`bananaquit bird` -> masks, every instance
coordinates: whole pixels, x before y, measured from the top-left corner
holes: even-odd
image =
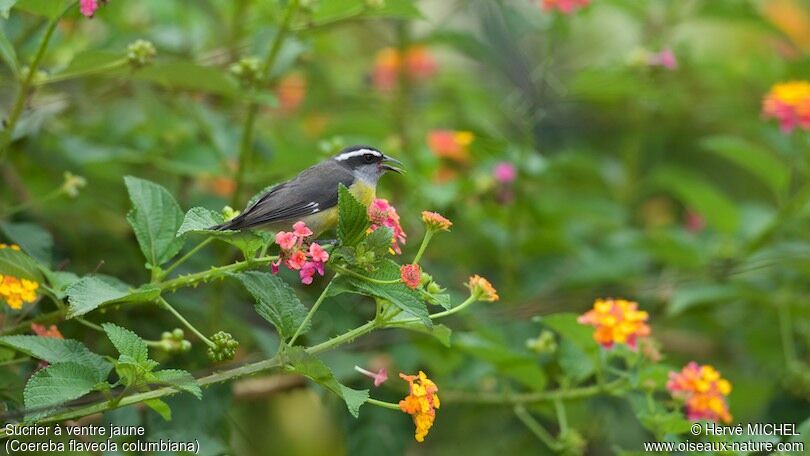
[[[255,228],[282,229],[299,220],[304,221],[317,235],[337,225],[338,215],[337,205],[339,184],[344,184],[360,202],[368,206],[375,197],[377,183],[380,177],[388,171],[402,173],[401,169],[390,165],[390,163],[401,165],[399,161],[372,147],[358,145],[346,148],[336,155],[303,171],[294,178],[272,188],[247,207],[240,215],[225,223],[213,228],[219,230],[239,230]]]

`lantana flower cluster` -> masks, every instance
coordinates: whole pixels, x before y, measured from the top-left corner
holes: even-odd
[[[402,254],[400,243],[405,244],[407,240],[407,235],[404,231],[400,223],[400,218],[395,208],[385,199],[374,199],[368,208],[367,212],[371,225],[368,231],[370,233],[381,227],[389,227],[393,232],[391,249],[391,253]]]
[[[93,17],[95,13],[100,7],[102,3],[106,3],[110,0],[80,0],[80,10],[81,14],[87,17]]]
[[[438,388],[436,384],[428,378],[424,372],[419,371],[418,375],[407,375],[400,372],[400,377],[409,383],[409,395],[399,402],[399,406],[402,411],[411,415],[416,428],[415,433],[415,439],[419,442],[423,442],[435,420],[436,414],[435,410],[440,408],[440,401],[437,394]]]
[[[319,275],[324,276],[324,264],[329,260],[329,254],[318,244],[314,242],[308,243],[306,239],[313,235],[312,230],[302,221],[294,223],[292,232],[278,231],[274,239],[281,249],[281,254],[276,262],[270,263],[273,274],[278,274],[279,266],[283,263],[288,269],[298,271],[302,283],[308,285],[312,283],[316,271]]]
[[[699,365],[694,362],[690,362],[679,372],[670,372],[667,387],[673,397],[684,402],[687,410],[687,415],[690,420],[708,420],[729,423],[732,419],[726,398],[730,394],[732,387],[730,382],[722,378],[719,372],[711,365]]]
[[[402,52],[396,48],[388,47],[382,49],[377,53],[371,77],[374,87],[382,91],[390,91],[396,87],[401,72],[411,81],[420,82],[430,78],[437,72],[438,64],[430,51],[426,46],[415,45]]]
[[[28,303],[33,303],[37,298],[38,282],[26,279],[22,279],[12,276],[0,274],[0,296],[7,304],[11,308],[17,310],[22,308],[23,304]],[[0,249],[8,248],[19,251],[20,247],[17,245],[12,245],[0,244]]]
[[[810,81],[792,81],[774,85],[765,97],[763,103],[763,115],[767,118],[773,118],[779,121],[781,129],[784,133],[789,133],[797,127],[806,130],[810,130]]]
[[[544,11],[551,11],[555,10],[563,14],[570,14],[575,12],[579,9],[589,5],[590,0],[541,0],[541,5]]]
[[[625,344],[635,350],[638,338],[650,335],[650,329],[646,322],[648,318],[648,313],[637,309],[637,303],[628,300],[607,298],[609,299],[597,299],[594,304],[593,309],[580,316],[577,321],[582,324],[593,325],[596,329],[593,336],[596,341],[606,348],[610,348],[615,344]]]

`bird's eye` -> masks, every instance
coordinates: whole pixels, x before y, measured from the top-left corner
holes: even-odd
[[[364,156],[364,160],[366,163],[370,163],[374,162],[375,158],[376,157],[372,154],[365,154]]]

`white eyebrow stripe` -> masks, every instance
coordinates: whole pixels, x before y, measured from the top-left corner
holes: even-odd
[[[349,159],[353,157],[361,156],[367,154],[372,154],[378,157],[382,157],[382,154],[378,151],[370,149],[360,149],[348,152],[338,155],[335,159],[339,161],[343,161]]]

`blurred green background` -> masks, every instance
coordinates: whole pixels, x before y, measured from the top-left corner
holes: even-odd
[[[810,77],[810,4],[800,0],[595,0],[569,14],[542,8],[543,1],[513,0],[340,0],[302,1],[268,80],[251,92],[229,69],[243,57],[264,56],[287,2],[243,0],[113,1],[87,20],[74,9],[59,22],[36,79],[41,83],[27,102],[1,170],[0,209],[30,204],[5,222],[36,224],[53,236],[52,265],[81,274],[97,271],[137,284],[148,281],[140,252],[125,218],[129,205],[122,179],[126,174],[153,180],[169,188],[182,207],[242,208],[250,195],[354,143],[369,143],[404,161],[408,174],[384,177],[377,194],[395,204],[410,236],[405,255],[414,254],[421,235],[420,211],[436,209],[454,222],[453,231],[434,242],[423,266],[458,299],[467,293],[461,284],[474,272],[492,280],[502,300],[479,305],[446,323],[455,330],[451,349],[428,337],[390,330],[376,333],[324,358],[345,384],[368,387],[352,366],[389,366],[390,373],[426,370],[442,389],[497,391],[543,363],[526,345],[543,327],[531,317],[590,309],[595,297],[622,297],[640,302],[665,355],[664,365],[678,369],[689,360],[715,365],[735,387],[728,401],[736,422],[804,422],[810,409],[810,180],[810,135],[800,128],[787,135],[761,114],[763,98],[773,84]],[[367,406],[355,421],[337,400],[301,383],[260,384],[258,394],[244,381],[207,391],[203,402],[185,396],[172,399],[175,418],[169,425],[132,407],[108,414],[108,421],[149,423],[150,433],[203,438],[204,454],[544,454],[549,451],[506,407],[445,403],[425,444],[415,443],[409,416]],[[272,354],[277,343],[238,285],[227,283],[177,293],[172,299],[190,320],[209,331],[228,329],[242,342],[239,360]],[[653,439],[625,400],[602,397],[570,403],[569,420],[587,439],[589,455],[641,449],[640,442]],[[21,1],[0,24],[21,62],[30,62],[47,24],[40,1]],[[307,340],[321,340],[365,321],[374,311],[372,303],[341,296],[318,316]],[[176,325],[166,313],[144,306],[93,316],[94,321],[115,321],[151,339]],[[240,144],[249,102],[259,106],[242,190],[235,196]],[[144,68],[111,66],[137,38],[152,42],[158,53]],[[233,260],[238,254],[224,244],[207,248],[182,268],[186,273]],[[61,185],[64,171],[85,177],[88,185],[74,198],[39,199]],[[200,349],[160,361],[199,373],[211,370]],[[18,88],[9,66],[0,66],[0,108],[10,110]],[[59,325],[64,335],[104,347],[104,338],[70,322]],[[373,394],[395,402],[405,391],[397,378]],[[532,409],[554,429],[550,407]],[[305,299],[319,291],[319,281],[300,292]],[[537,388],[555,384],[541,375]],[[677,63],[659,60],[668,50]],[[4,306],[7,321],[18,314]]]

